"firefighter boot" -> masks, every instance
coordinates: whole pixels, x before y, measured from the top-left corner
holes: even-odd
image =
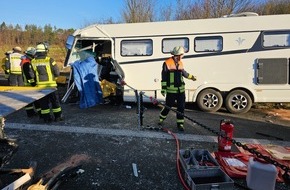
[[[41,118],[43,117],[40,110],[38,111],[37,112],[37,113],[39,117],[39,119],[43,119]]]
[[[159,120],[158,125],[162,127],[165,119],[166,119],[166,116],[163,116],[161,113],[159,116]]]
[[[38,114],[33,110],[35,109],[28,109],[30,110],[26,110],[27,116],[28,117],[30,118]]]
[[[54,121],[57,122],[65,120],[64,119],[62,113],[63,112],[56,112],[58,113],[54,113],[54,119],[55,117]]]
[[[158,123],[158,126],[162,127],[163,125],[164,119],[160,119]]]
[[[55,121],[54,119],[55,122],[64,121],[64,120],[63,116],[59,116],[61,117],[55,117]]]
[[[42,117],[44,121],[44,123],[51,123],[52,122],[52,118],[50,114],[42,114]]]
[[[178,130],[180,131],[184,131],[184,124],[182,123],[178,123],[177,126]]]

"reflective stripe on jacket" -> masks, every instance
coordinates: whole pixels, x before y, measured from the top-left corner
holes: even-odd
[[[23,55],[19,53],[15,53],[17,52],[9,54],[9,64],[5,67],[9,67],[5,69],[9,70],[9,73],[14,74],[21,74],[21,58]]]
[[[54,75],[51,68],[57,64],[53,61],[51,64],[51,58],[49,57],[45,57],[43,58],[35,58],[31,60],[31,64],[36,75],[36,85],[39,87],[56,87],[57,85]]]
[[[165,85],[166,83],[166,89],[168,93],[181,93],[185,91],[185,84],[183,78],[183,73],[182,73],[184,69],[182,61],[180,61],[176,64],[173,58],[173,56],[165,61],[165,64],[167,68],[167,72],[165,82],[164,79],[162,85]]]

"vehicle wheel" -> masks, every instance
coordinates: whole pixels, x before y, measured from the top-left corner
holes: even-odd
[[[248,112],[251,109],[252,105],[252,100],[248,93],[242,90],[236,90],[229,93],[226,98],[225,106],[228,111],[235,114],[244,113]]]
[[[208,112],[215,112],[221,108],[223,101],[223,99],[221,93],[215,90],[211,89],[206,89],[201,92],[200,93],[197,98],[197,104],[199,108],[203,111]]]

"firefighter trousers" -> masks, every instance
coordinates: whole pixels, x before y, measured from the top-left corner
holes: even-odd
[[[41,109],[39,100],[34,101],[36,102],[31,103],[26,106],[25,107],[26,112],[28,117],[31,117],[37,115],[41,116]]]
[[[13,73],[9,74],[9,85],[12,86],[24,86],[24,83],[22,74],[11,74]]]
[[[52,119],[50,113],[50,107],[51,105],[52,112],[54,116],[55,119],[62,117],[62,110],[60,104],[59,98],[57,92],[58,91],[55,91],[40,99],[39,101],[41,109],[41,116],[44,120],[45,122],[50,120]]]
[[[182,93],[167,93],[166,96],[166,107],[163,108],[160,113],[160,117],[161,121],[162,119],[164,120],[168,114],[171,108],[172,107],[173,107],[176,102],[177,106],[177,114],[176,112],[177,125],[179,124],[183,124],[184,122],[184,118],[185,100],[185,94],[184,92]]]

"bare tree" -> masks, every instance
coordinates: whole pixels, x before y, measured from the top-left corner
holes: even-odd
[[[122,12],[122,17],[124,21],[125,22],[129,23],[144,22],[150,22],[154,21],[154,11],[153,0],[125,0],[125,7],[123,11]]]
[[[233,14],[241,12],[248,12],[256,10],[254,9],[256,4],[260,4],[262,2],[259,0],[199,0],[195,1],[187,0],[187,4],[184,4],[184,0],[177,0],[178,8],[178,12],[176,12],[176,20],[192,19],[203,18],[212,18],[221,17],[225,15]]]
[[[167,21],[172,20],[174,15],[173,12],[172,4],[167,5],[169,6],[161,6],[159,9],[158,16],[159,16],[158,20],[163,21]]]
[[[181,20],[192,19],[194,18],[192,14],[193,13],[192,11],[194,3],[194,1],[190,0],[176,0],[176,4],[177,4],[176,8],[177,8],[175,11],[175,19],[173,20]]]
[[[289,14],[290,12],[290,0],[267,0],[262,6],[258,7],[257,8],[257,12],[262,15],[279,14]]]

